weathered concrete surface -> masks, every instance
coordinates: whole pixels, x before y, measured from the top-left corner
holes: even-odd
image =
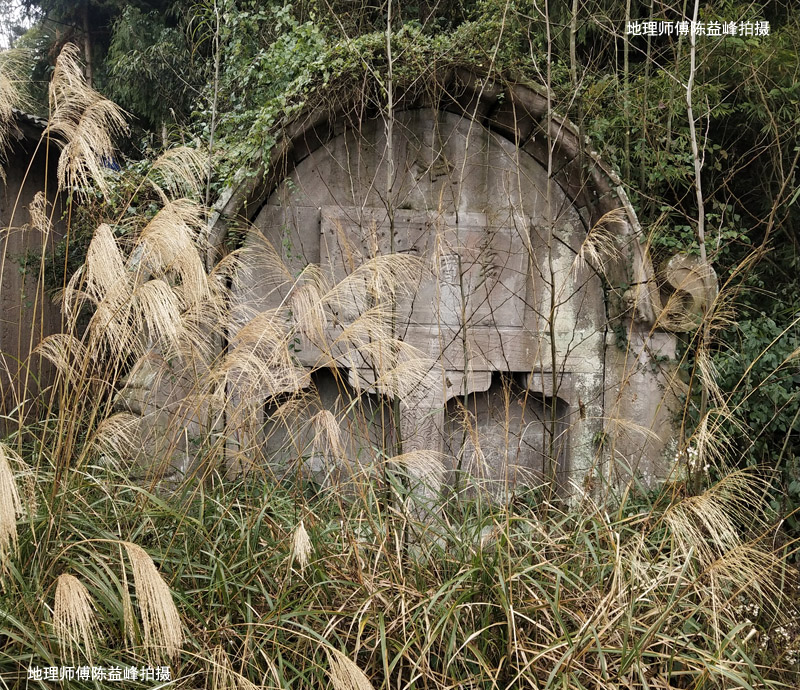
[[[39,357],[30,353],[43,338],[60,330],[60,313],[40,276],[40,260],[43,249],[50,252],[63,235],[61,199],[56,195],[55,157],[51,158],[51,170],[46,173],[44,145],[34,154],[42,129],[35,119],[18,115],[11,145],[5,153],[5,182],[0,181],[0,249],[2,256],[0,267],[0,436],[13,430],[21,418],[36,414],[38,395],[51,384],[53,369]],[[37,205],[43,215],[31,219],[32,204],[35,217]],[[53,282],[60,283],[62,276],[51,276]],[[47,204],[43,203],[45,185],[47,189]],[[37,193],[41,199],[34,203]]]
[[[461,114],[422,107],[396,114],[392,147],[389,151],[383,120],[366,121],[306,152],[268,196],[253,220],[255,229],[244,245],[270,242],[296,275],[308,264],[318,264],[333,284],[373,256],[401,252],[420,257],[428,268],[411,287],[411,298],[399,298],[395,310],[395,334],[441,364],[441,385],[402,410],[403,450],[425,448],[446,453],[452,466],[499,485],[532,484],[555,472],[560,484],[582,483],[594,472],[606,472],[610,466],[598,440],[624,417],[656,434],[626,434],[613,449],[629,459],[635,473],[651,480],[663,475],[661,448],[672,431],[653,357],[624,356],[607,343],[611,318],[647,351],[655,307],[646,277],[653,274],[645,257],[623,237],[621,258],[604,275],[644,276],[641,291],[605,294],[600,268],[578,258],[592,222],[535,157],[506,137]],[[242,308],[251,313],[276,307],[291,296],[256,279],[240,297]],[[346,409],[348,401],[321,382],[318,387],[323,406]],[[304,343],[296,356],[311,369],[324,360],[320,348]],[[370,374],[366,371],[336,374],[338,378],[361,378],[369,389]],[[280,443],[269,443],[273,458],[290,439],[279,433]],[[348,450],[350,458],[369,454],[369,444]],[[264,419],[267,437],[276,438],[267,414]],[[392,165],[391,188],[386,189],[387,167]],[[660,334],[670,348],[672,337]]]

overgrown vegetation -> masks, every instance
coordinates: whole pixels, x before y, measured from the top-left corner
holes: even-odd
[[[699,134],[692,135],[687,120],[688,38],[624,38],[625,20],[683,17],[678,8],[614,3],[447,3],[398,8],[388,35],[395,58],[387,57],[386,9],[342,3],[284,5],[225,1],[142,11],[107,3],[101,27],[84,26],[95,85],[119,99],[150,131],[147,160],[118,160],[123,169],[110,180],[117,159],[108,136],[124,125],[119,109],[88,86],[74,46],[62,51],[50,91],[48,135],[61,140],[60,182],[69,199],[70,243],[64,253],[65,332],[45,339],[36,350],[56,367],[52,395],[38,404],[21,400],[0,450],[0,679],[8,688],[28,683],[28,667],[91,664],[113,667],[169,664],[178,687],[493,688],[774,688],[796,686],[800,649],[792,559],[800,485],[796,431],[798,418],[796,247],[797,16],[780,3],[707,7],[708,18],[771,20],[769,37],[698,42],[693,101]],[[632,486],[608,504],[589,494],[567,505],[539,489],[519,487],[506,502],[493,502],[467,475],[433,512],[418,485],[436,485],[445,468],[435,452],[403,452],[388,435],[334,483],[304,472],[303,464],[321,456],[339,469],[346,464],[338,425],[380,415],[348,381],[336,381],[346,409],[338,419],[325,408],[293,354],[300,337],[321,350],[319,369],[354,356],[370,361],[380,391],[399,401],[426,383],[437,363],[393,337],[392,305],[420,264],[394,256],[371,261],[336,286],[311,269],[292,276],[268,246],[241,248],[208,267],[207,207],[242,165],[264,161],[293,115],[316,103],[334,107],[357,87],[374,113],[386,109],[389,61],[396,92],[460,66],[549,87],[555,110],[569,115],[621,170],[658,261],[678,250],[706,254],[726,288],[701,325],[686,336],[685,438],[676,455],[688,473],[651,495]],[[142,448],[138,418],[120,409],[121,391],[138,374],[182,391],[165,427]],[[256,265],[291,294],[282,308],[260,315],[231,314],[231,296]],[[289,431],[293,461],[280,472],[247,441],[257,432],[266,399]],[[49,46],[46,21],[20,42],[39,41],[39,75]],[[0,79],[0,119],[8,123],[14,92]],[[325,329],[344,312],[352,316],[332,344]],[[51,22],[64,17],[69,4],[47,3]],[[184,481],[167,466],[152,472],[152,456],[187,473]],[[31,219],[47,229],[53,208]],[[136,88],[157,79],[159,90]]]
[[[188,488],[166,499],[134,485],[106,465],[89,464],[60,483],[53,496],[53,474],[40,469],[25,490],[18,551],[5,578],[5,602],[16,602],[5,619],[3,679],[9,686],[25,683],[27,666],[71,665],[71,649],[84,661],[82,638],[60,636],[52,608],[56,576],[75,575],[86,588],[98,630],[85,626],[96,648],[92,657],[95,665],[126,666],[169,659],[178,687],[370,687],[419,687],[572,687],[581,688],[782,687],[767,680],[794,685],[798,641],[795,612],[782,605],[774,589],[792,575],[761,546],[764,526],[753,521],[752,502],[760,502],[763,487],[750,473],[736,472],[698,496],[622,505],[611,516],[588,500],[568,513],[521,492],[509,507],[463,499],[450,501],[422,539],[408,543],[409,530],[420,528],[409,514],[385,510],[383,489],[366,482],[346,498],[334,489],[303,499],[293,484],[281,485],[261,476]],[[144,546],[173,590],[184,637],[181,657],[170,657],[155,632],[149,646],[136,609],[131,632],[125,609],[129,589],[138,608],[148,595],[132,578],[121,538]],[[334,659],[347,668],[351,682],[336,681]],[[50,526],[45,505],[58,506],[58,525]],[[398,506],[404,489],[398,482],[390,487]],[[83,601],[73,597],[67,606],[79,611]],[[753,528],[742,534],[740,520]],[[297,536],[308,533],[306,548]]]

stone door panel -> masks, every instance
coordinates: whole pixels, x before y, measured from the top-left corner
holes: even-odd
[[[395,211],[392,233],[387,212],[382,209],[343,209],[339,207],[322,207],[321,215],[320,263],[337,283],[361,263],[377,255],[408,254],[421,258],[428,271],[422,273],[412,295],[401,300],[398,305],[398,323],[413,325],[442,325],[450,328],[463,326],[520,327],[525,318],[525,299],[528,270],[528,252],[518,228],[492,225],[485,213],[441,214],[402,210]]]

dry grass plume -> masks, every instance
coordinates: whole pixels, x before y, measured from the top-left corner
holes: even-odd
[[[303,520],[301,520],[295,529],[292,536],[292,542],[291,553],[292,561],[297,563],[301,570],[308,564],[312,551],[312,544],[309,536],[305,528]]]
[[[181,620],[168,586],[159,573],[149,555],[139,546],[130,542],[122,542],[131,564],[134,580],[134,586],[141,615],[142,629],[142,641],[146,655],[155,662],[174,660],[180,653],[183,640],[183,636]]]
[[[22,515],[23,509],[11,464],[12,462],[21,463],[22,461],[16,453],[4,444],[0,442],[0,570],[4,570],[7,558],[16,550],[17,542],[17,518]]]
[[[222,647],[219,646],[214,649],[212,656],[212,690],[257,690],[258,687],[244,676],[234,670],[228,655]]]
[[[329,664],[329,677],[333,690],[375,690],[367,677],[356,664],[340,651],[332,648],[326,647],[326,652]]]
[[[56,587],[53,620],[54,631],[62,650],[62,659],[74,666],[81,657],[81,653],[91,666],[96,649],[96,642],[100,634],[91,597],[85,586],[73,575],[65,573],[58,577]]]
[[[45,134],[54,138],[62,148],[57,169],[58,182],[61,189],[72,190],[81,195],[93,184],[102,192],[108,191],[107,170],[114,158],[113,138],[127,129],[127,124],[123,112],[119,107],[86,84],[79,58],[80,50],[75,44],[68,43],[63,48],[56,62],[49,89],[50,109],[50,120]]]

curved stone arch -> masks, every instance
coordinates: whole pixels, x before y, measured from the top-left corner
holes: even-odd
[[[638,332],[641,352],[649,348],[648,331],[653,329],[660,306],[653,269],[642,241],[642,231],[617,175],[600,161],[599,157],[582,142],[577,128],[564,118],[548,113],[548,99],[541,89],[518,84],[505,84],[456,69],[441,80],[446,86],[439,92],[420,90],[404,94],[396,106],[395,115],[426,110],[452,114],[504,139],[550,173],[550,178],[579,217],[585,233],[602,226],[615,237],[617,251],[609,260],[602,275],[610,293],[605,301],[606,320],[617,320]],[[270,153],[269,164],[226,192],[210,222],[211,244],[221,253],[225,233],[232,218],[254,221],[290,174],[316,153],[351,131],[359,131],[367,123],[379,122],[380,111],[357,107],[357,99],[332,108],[321,106],[304,111],[285,128],[283,136]],[[632,378],[623,368],[606,378],[609,358],[600,345],[599,364],[603,375],[586,370],[564,376],[558,381],[531,367],[523,388],[535,391],[542,399],[561,400],[569,411],[558,413],[561,426],[581,430],[571,432],[569,445],[570,465],[582,477],[592,463],[596,440],[603,429],[608,407],[616,406],[615,415],[641,421],[642,405],[621,409],[607,392],[616,385],[617,399]],[[636,363],[637,384],[654,384]],[[659,401],[652,424],[664,424]],[[620,368],[617,357],[612,356],[613,366]]]
[[[643,244],[643,232],[620,179],[580,137],[579,129],[567,119],[552,113],[548,121],[548,103],[545,88],[513,83],[503,84],[459,68],[445,76],[443,89],[434,95],[429,89],[410,92],[401,97],[395,112],[426,108],[448,112],[473,120],[481,126],[506,138],[546,169],[548,165],[548,148],[553,142],[552,178],[578,211],[587,230],[604,223],[616,237],[618,256],[606,267],[605,276],[612,293],[609,300],[609,319],[630,311],[630,304],[625,304],[625,292],[635,287],[637,319],[652,325],[661,308],[652,265]],[[290,171],[318,149],[351,128],[357,128],[363,120],[378,117],[380,112],[358,108],[357,100],[335,107],[320,106],[301,112],[285,129],[283,135],[270,153],[267,165],[255,164],[256,172],[227,190],[216,207],[210,223],[212,245],[219,256],[229,221],[237,217],[252,222],[265,201]]]

